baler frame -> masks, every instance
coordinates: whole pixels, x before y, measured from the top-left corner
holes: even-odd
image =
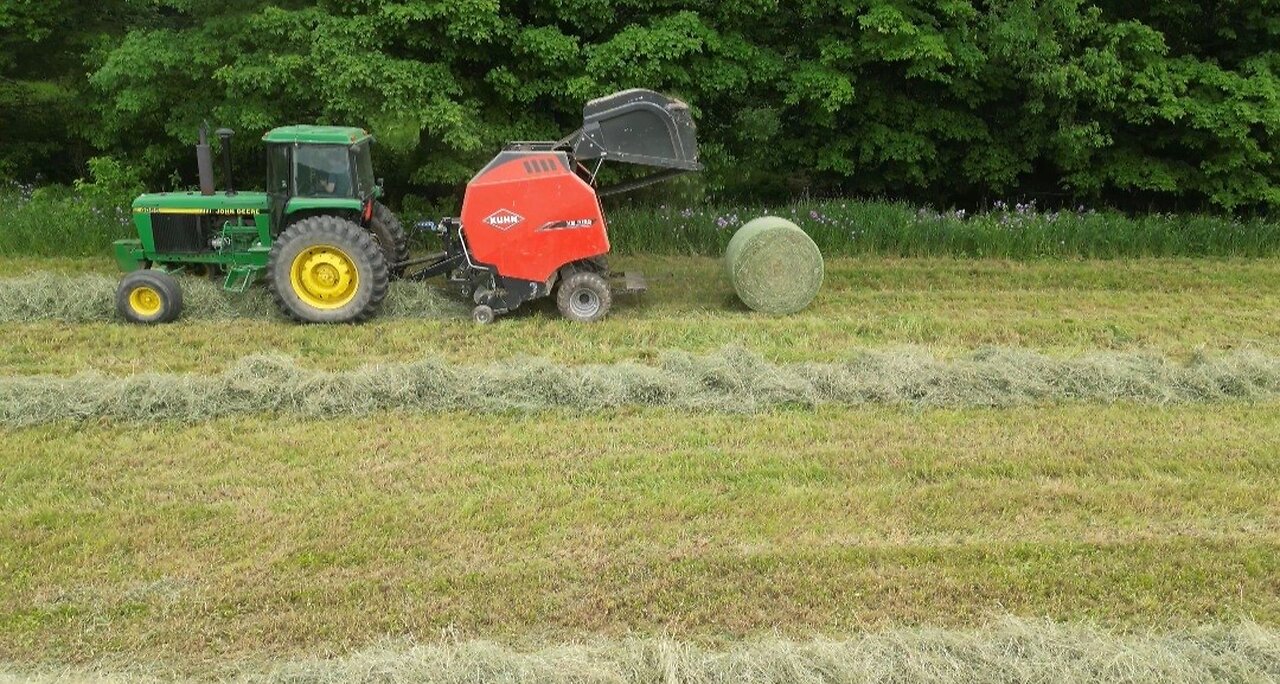
[[[635,89],[592,100],[584,108],[584,126],[559,141],[511,141],[469,183],[462,217],[420,222],[417,229],[435,233],[442,241],[443,251],[406,263],[406,278],[422,280],[441,275],[477,304],[472,316],[479,322],[490,322],[495,314],[510,312],[529,299],[550,295],[559,280],[574,276],[591,287],[606,311],[612,295],[599,289],[610,275],[604,257],[610,248],[599,198],[629,192],[688,172],[701,170],[694,123],[686,103],[649,90]],[[599,168],[608,160],[661,169],[644,177],[604,188],[597,187]],[[622,274],[620,291],[644,291],[646,282],[640,274]],[[526,219],[503,202],[523,203],[539,215],[530,225],[516,229]],[[544,194],[529,193],[536,183],[555,191],[555,202],[547,206]],[[537,269],[549,259],[555,260],[559,249],[567,255],[548,272]],[[478,257],[470,235],[481,242],[491,258]],[[552,231],[575,236],[573,240],[548,238]],[[505,198],[494,186],[504,186],[512,199]],[[583,162],[597,161],[593,170]],[[561,301],[561,312],[571,317]]]

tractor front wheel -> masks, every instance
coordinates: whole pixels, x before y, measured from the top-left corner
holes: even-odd
[[[274,300],[282,312],[297,321],[311,323],[342,323],[363,321],[375,315],[387,293],[389,275],[383,252],[373,237],[356,223],[334,216],[314,216],[290,225],[274,242],[267,264],[268,286]]]
[[[154,324],[171,322],[179,317],[183,305],[182,290],[176,279],[170,274],[161,270],[146,269],[131,272],[122,279],[116,293],[115,301],[117,310],[126,321],[139,324]]]
[[[578,271],[561,281],[557,295],[558,308],[564,317],[577,322],[595,322],[605,317],[611,305],[612,297],[608,282],[599,274],[588,271]]]

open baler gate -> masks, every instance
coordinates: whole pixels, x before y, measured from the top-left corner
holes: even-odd
[[[584,125],[554,146],[558,149],[568,150],[578,162],[597,162],[592,178],[602,162],[612,161],[663,169],[645,177],[598,190],[600,197],[627,192],[690,171],[698,171],[703,168],[698,159],[696,128],[687,104],[677,99],[646,89],[631,89],[589,101],[584,108]]]
[[[650,90],[632,89],[590,101],[584,106],[584,126],[561,143],[571,149],[578,160],[603,160],[689,171],[700,171],[695,125],[686,103]]]

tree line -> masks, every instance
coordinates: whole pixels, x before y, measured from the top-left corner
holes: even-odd
[[[1280,0],[1172,0],[1150,3],[1103,0],[334,0],[0,0],[0,179],[63,183],[86,174],[90,159],[110,158],[156,187],[186,187],[195,177],[190,147],[202,122],[237,129],[236,162],[246,181],[262,176],[261,132],[294,121],[368,126],[379,137],[378,167],[397,194],[451,197],[505,140],[557,138],[579,126],[585,100],[628,87],[648,87],[678,96],[693,105],[707,172],[700,181],[704,190],[725,197],[767,199],[807,194],[899,197],[936,203],[962,203],[1016,196],[1042,197],[1044,203],[1101,202],[1120,206],[1265,211],[1280,204]]]

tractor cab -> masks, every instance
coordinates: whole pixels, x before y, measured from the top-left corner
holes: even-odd
[[[267,190],[272,200],[272,212],[277,221],[289,210],[296,199],[330,202],[334,200],[356,202],[363,206],[370,203],[381,194],[374,175],[370,149],[374,138],[366,131],[358,128],[302,125],[279,127],[268,132],[263,139],[267,146]]]

